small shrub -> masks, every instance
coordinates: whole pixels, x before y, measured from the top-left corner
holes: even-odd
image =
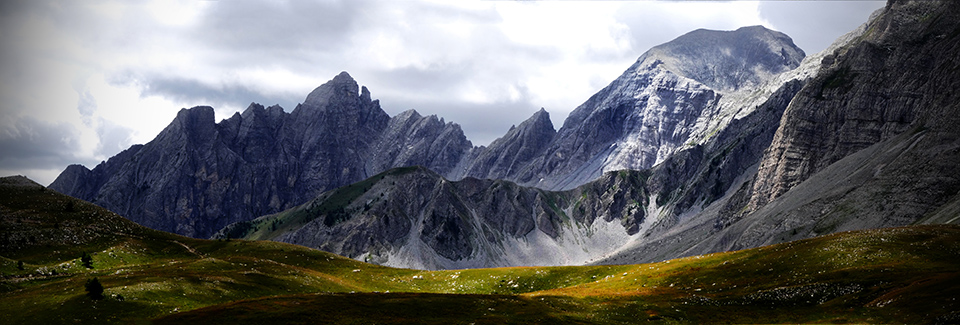
[[[21,271],[25,270],[24,269],[24,263],[22,261],[18,261],[17,264],[17,269]]]

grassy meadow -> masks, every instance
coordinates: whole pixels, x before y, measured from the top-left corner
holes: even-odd
[[[650,264],[609,266],[528,267],[432,271],[391,268],[368,264],[309,248],[270,241],[198,240],[146,229],[104,209],[43,188],[24,179],[0,179],[0,274],[0,315],[4,315],[2,323],[229,323],[286,324],[295,323],[380,324],[403,323],[443,324],[458,323],[635,323],[641,321],[672,323],[945,323],[960,321],[960,226],[918,226],[849,232],[754,249],[689,257]],[[83,284],[96,277],[104,288],[103,299],[88,298]],[[84,267],[81,257],[86,252],[92,259],[92,268]]]

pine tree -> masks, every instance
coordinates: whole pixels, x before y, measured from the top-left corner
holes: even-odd
[[[92,279],[88,280],[85,284],[85,288],[88,297],[95,300],[99,300],[103,298],[103,293],[104,289],[102,285],[96,277]]]
[[[94,268],[93,267],[92,262],[92,258],[88,253],[84,252],[80,259],[82,265],[90,269]]]

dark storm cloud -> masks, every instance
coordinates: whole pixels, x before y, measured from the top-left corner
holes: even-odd
[[[465,78],[464,74],[470,71],[468,67],[448,67],[444,69],[420,69],[412,67],[407,67],[398,69],[372,72],[371,74],[378,83],[387,86],[391,86],[398,87],[405,92],[414,93],[420,92],[441,93],[449,93],[453,91],[458,84],[462,82]]]
[[[807,1],[761,1],[759,8],[761,17],[775,24],[775,28],[791,37],[796,45],[802,48],[809,55],[823,50],[837,38],[866,22],[871,13],[884,6],[885,1],[833,1],[816,3]]]
[[[365,1],[291,1],[273,2],[251,1],[221,1],[212,3],[196,30],[195,37],[206,45],[223,50],[239,50],[243,54],[263,55],[265,60],[272,56],[285,56],[307,50],[339,51],[343,49],[343,44],[349,40],[357,18],[364,7],[370,5]]]
[[[446,120],[461,125],[468,139],[476,145],[485,145],[504,134],[511,125],[518,125],[542,107],[531,101],[529,93],[525,86],[519,83],[510,83],[510,76],[502,76],[501,87],[505,88],[512,87],[516,92],[516,98],[509,100],[505,99],[481,103],[458,100],[453,100],[457,91],[476,77],[473,71],[478,68],[467,64],[457,66],[448,66],[441,69],[419,69],[411,67],[385,71],[378,71],[371,74],[380,86],[390,90],[391,95],[378,96],[377,89],[371,89],[372,95],[380,99],[381,107],[391,115],[395,115],[403,111],[413,109],[424,115],[435,115]]]
[[[92,161],[79,161],[73,154],[79,146],[78,139],[78,131],[69,124],[53,124],[30,118],[21,118],[15,122],[16,132],[7,132],[0,136],[0,169],[27,169],[62,168],[70,164],[79,163],[92,163]]]
[[[287,111],[291,111],[302,98],[292,96],[273,96],[265,95],[258,91],[242,85],[232,84],[226,84],[218,87],[205,84],[196,80],[184,78],[148,77],[139,79],[144,83],[143,95],[147,96],[154,95],[172,99],[195,106],[208,105],[216,108],[220,108],[225,106],[238,107],[242,109],[246,108],[252,101],[267,106],[278,104]]]

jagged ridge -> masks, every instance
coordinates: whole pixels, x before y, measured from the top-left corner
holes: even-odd
[[[365,87],[361,89],[345,71],[315,90],[289,114],[277,105],[267,108],[255,103],[219,123],[215,123],[213,109],[203,106],[181,110],[174,121],[149,143],[135,146],[90,170],[78,165],[68,167],[49,187],[58,191],[93,202],[149,227],[195,237],[207,237],[227,224],[281,211],[301,203],[327,190],[353,183],[388,167],[421,165],[440,170],[450,169],[450,160],[455,161],[472,146],[456,124],[437,122],[435,116],[423,117],[414,112],[391,120]],[[410,123],[399,123],[400,118]]]

